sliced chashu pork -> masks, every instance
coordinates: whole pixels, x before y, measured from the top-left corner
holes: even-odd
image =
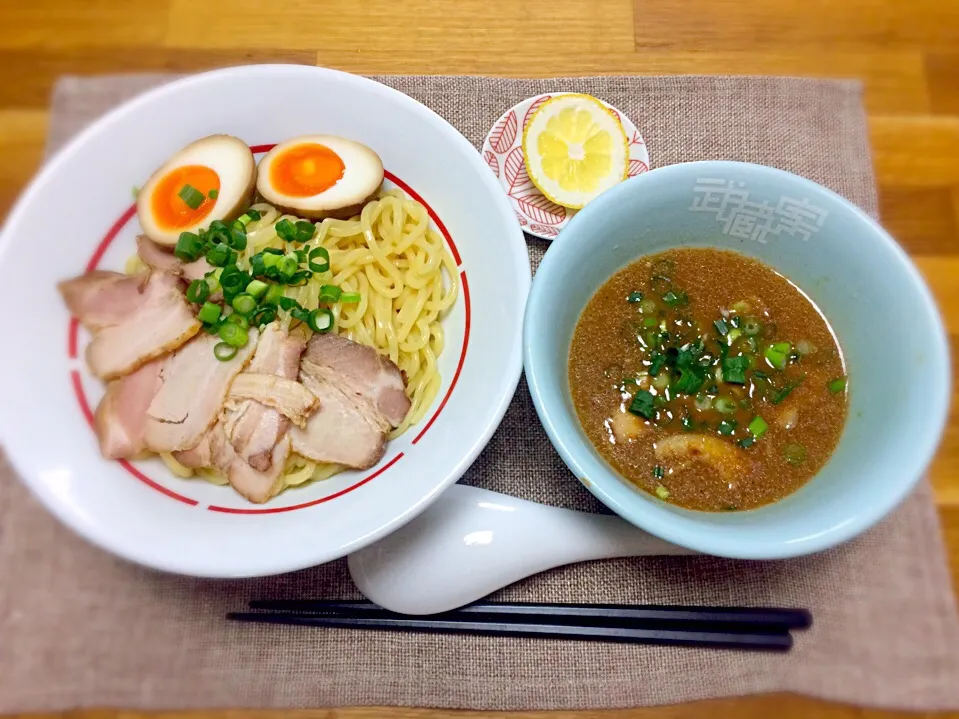
[[[109,380],[132,372],[149,361],[180,347],[197,333],[201,326],[183,295],[179,278],[163,272],[152,272],[146,280],[138,297],[129,299],[134,308],[125,314],[119,312],[111,323],[97,328],[86,352],[86,360],[92,372],[102,379]],[[97,310],[97,317],[104,318],[103,310]]]
[[[157,452],[173,452],[187,450],[196,446],[219,417],[234,379],[247,365],[257,346],[257,331],[251,328],[247,345],[239,349],[235,357],[228,361],[219,361],[214,354],[214,346],[221,340],[215,335],[202,334],[175,352],[166,362],[161,373],[162,385],[149,407],[145,435],[148,448]]]
[[[148,408],[163,383],[160,376],[165,359],[158,359],[148,363],[132,373],[110,382],[95,412],[95,428],[101,453],[107,459],[130,458],[146,450],[145,433]]]
[[[185,262],[176,257],[173,253],[154,242],[145,235],[139,235],[137,239],[137,253],[143,263],[152,268],[173,274],[180,275],[188,280],[202,279],[215,268],[209,264],[205,258],[198,259],[193,262]]]
[[[274,447],[284,438],[290,426],[290,419],[280,411],[256,400],[249,399],[238,401],[234,407],[229,407],[224,420],[224,430],[238,456],[259,472],[267,472],[273,464]],[[287,380],[296,380],[299,370],[300,358],[305,348],[305,342],[300,338],[291,336],[280,327],[276,321],[263,330],[253,359],[247,371],[256,375],[270,375]],[[250,384],[244,380],[240,387]]]
[[[59,283],[58,288],[72,316],[76,317],[87,329],[94,331],[121,323],[139,309],[145,298],[144,290],[149,279],[147,274],[131,276],[111,271],[95,270]]]
[[[252,400],[278,411],[298,426],[305,426],[308,417],[318,405],[317,397],[296,380],[283,378],[276,375],[249,371],[239,375],[231,385],[229,398],[235,400]]]
[[[251,502],[262,503],[274,496],[282,489],[281,475],[291,451],[290,441],[287,436],[282,437],[272,450],[270,467],[265,473],[255,469],[237,455],[224,430],[223,422],[217,422],[204,436],[200,443],[190,450],[174,453],[175,458],[183,465],[195,469],[206,467],[212,467],[224,475],[236,491]]]
[[[403,422],[411,404],[406,395],[403,374],[395,364],[380,355],[373,349],[334,335],[314,335],[308,344],[300,365],[300,381],[319,398],[319,408],[309,419],[305,428],[294,428],[289,431],[294,452],[315,461],[334,463],[361,469],[375,465],[384,455],[387,431]]]

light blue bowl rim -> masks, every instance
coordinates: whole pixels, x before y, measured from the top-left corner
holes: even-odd
[[[523,353],[526,377],[535,408],[551,442],[575,477],[598,499],[627,521],[669,542],[708,554],[739,559],[778,559],[810,554],[844,543],[872,527],[896,508],[924,475],[936,452],[946,426],[951,400],[951,372],[948,338],[936,303],[922,276],[905,251],[877,222],[855,205],[833,191],[799,175],[762,165],[731,161],[698,161],[665,166],[632,178],[605,192],[574,216],[558,241],[551,244],[534,276],[524,319]],[[897,260],[908,283],[906,290],[917,295],[935,330],[928,347],[929,371],[938,374],[943,391],[929,398],[928,429],[923,442],[912,446],[910,462],[915,472],[903,476],[895,490],[870,503],[868,507],[830,531],[806,538],[802,542],[750,543],[751,529],[745,528],[738,539],[711,535],[705,523],[700,533],[677,530],[670,512],[637,494],[634,501],[620,502],[604,490],[605,483],[622,482],[610,467],[601,477],[593,475],[583,482],[586,473],[579,458],[592,450],[580,436],[564,434],[553,419],[565,412],[561,397],[546,398],[531,341],[537,316],[548,320],[551,301],[553,267],[561,263],[566,254],[577,251],[573,234],[585,230],[593,218],[615,210],[617,204],[625,202],[645,185],[670,182],[693,174],[706,175],[746,169],[760,179],[765,176],[792,183],[812,196],[818,196],[827,202],[839,203],[854,214],[872,240],[883,245]],[[575,416],[571,426],[579,426]]]

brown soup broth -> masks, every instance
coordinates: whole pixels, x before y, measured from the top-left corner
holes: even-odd
[[[621,474],[642,489],[685,508],[708,511],[746,510],[777,501],[798,489],[819,470],[837,446],[847,412],[845,366],[839,345],[822,314],[796,286],[764,264],[734,252],[705,248],[675,249],[638,260],[609,279],[589,301],[575,328],[569,356],[569,384],[580,423],[599,453]]]

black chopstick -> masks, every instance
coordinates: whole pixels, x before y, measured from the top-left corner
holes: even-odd
[[[537,637],[667,645],[788,651],[792,644],[790,629],[805,629],[811,625],[811,616],[807,610],[758,607],[722,607],[591,604],[479,603],[441,614],[418,616],[396,614],[369,602],[316,600],[254,600],[249,608],[260,611],[228,614],[228,620],[303,626],[378,629],[400,631],[471,634],[489,636]]]
[[[792,636],[787,632],[750,633],[733,631],[722,631],[585,626],[554,624],[402,618],[364,617],[348,617],[283,613],[252,613],[229,613],[226,618],[237,621],[302,626],[352,628],[439,633],[471,634],[484,636],[531,637],[566,639],[596,640],[613,642],[713,648],[747,649],[770,651],[788,651],[792,645]]]
[[[606,625],[626,624],[669,623],[722,626],[742,625],[759,630],[763,628],[782,631],[809,628],[812,620],[810,613],[804,609],[753,607],[725,607],[650,605],[537,603],[487,603],[470,605],[439,615],[431,615],[435,618],[459,617],[464,615],[508,618],[517,617],[529,622],[542,621],[549,622],[573,620],[598,621]],[[251,609],[278,611],[363,616],[400,617],[370,602],[329,600],[255,600],[248,603]]]

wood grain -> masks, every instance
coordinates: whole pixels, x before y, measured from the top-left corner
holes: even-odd
[[[159,70],[189,71],[250,62],[312,62],[360,73],[440,73],[546,77],[595,74],[780,74],[863,79],[884,223],[915,258],[942,307],[954,354],[959,353],[959,90],[959,0],[668,0],[511,0],[201,0],[0,0],[0,66],[8,70],[0,87],[0,217],[39,165],[46,130],[48,93],[57,75]],[[740,719],[820,717],[840,719],[886,719],[933,716],[858,709],[790,695],[773,695],[610,712],[528,713],[523,719]],[[954,402],[954,413],[931,471],[957,590],[959,580],[959,402]],[[161,715],[173,719],[402,719],[501,718],[507,714],[393,709],[359,708],[321,711],[183,712]],[[144,719],[143,713],[90,710],[56,715],[76,719]],[[953,387],[959,398],[959,366]]]

